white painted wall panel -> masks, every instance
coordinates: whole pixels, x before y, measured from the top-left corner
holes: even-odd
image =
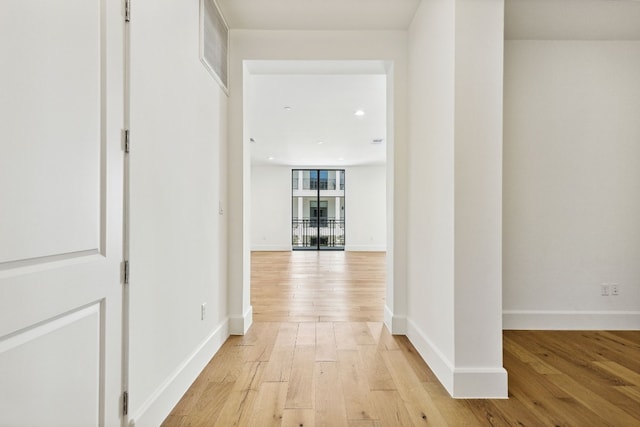
[[[640,120],[640,41],[507,41],[505,60],[504,307],[510,321],[505,327],[554,328],[598,328],[597,318],[601,327],[619,328],[640,327],[640,190]],[[618,283],[620,296],[601,297],[600,290],[601,283]],[[586,312],[591,320],[584,322]]]
[[[220,157],[221,146],[226,142],[226,95],[199,60],[199,2],[151,1],[135,1],[131,53],[131,125],[132,145],[130,158],[131,178],[130,237],[131,284],[130,299],[130,419],[138,426],[158,426],[217,348],[212,341],[227,338],[226,283],[224,277],[225,264],[219,260],[227,244],[222,237],[225,215],[219,215],[219,202],[226,183],[219,173],[223,162]],[[201,306],[207,303],[206,318],[201,320]]]
[[[386,210],[387,204],[386,181],[386,166],[359,166],[347,168],[345,183],[346,200],[345,205],[345,213],[346,250],[363,251],[383,251],[387,250]]]
[[[454,208],[454,278],[456,367],[476,369],[502,369],[502,170],[503,88],[504,0],[457,0],[455,27],[455,112],[454,183],[455,187]],[[478,395],[482,397],[507,397],[506,371],[502,372],[502,384],[494,389],[495,395],[487,388]],[[462,392],[456,381],[456,397],[473,397],[475,393]],[[469,385],[482,390],[482,381],[477,381],[477,386],[472,379]]]
[[[408,186],[409,202],[407,218],[410,232],[407,237],[408,253],[408,320],[428,338],[432,346],[438,349],[439,355],[433,355],[432,360],[443,359],[452,361],[454,357],[454,315],[453,311],[454,287],[454,151],[454,112],[453,108],[454,80],[454,3],[444,1],[422,2],[409,32],[410,72],[410,142],[408,161]],[[433,365],[434,372],[440,373],[446,370],[446,366]]]
[[[507,375],[502,367],[501,280],[502,95],[503,0],[440,0],[421,3],[409,32],[410,48],[410,113],[408,235],[408,305],[408,336],[453,397],[507,397]]]
[[[291,250],[291,212],[292,195],[291,184],[292,180],[290,167],[276,166],[252,166],[251,171],[251,238],[252,250]]]

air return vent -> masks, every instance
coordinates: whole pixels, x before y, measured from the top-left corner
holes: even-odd
[[[228,87],[228,28],[214,0],[200,0],[200,17],[201,25],[200,48],[201,60],[207,69],[226,91]]]

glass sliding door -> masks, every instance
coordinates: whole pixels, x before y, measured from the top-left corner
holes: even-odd
[[[294,169],[292,173],[292,249],[297,250],[344,250],[345,240],[345,177],[344,170],[320,169]]]

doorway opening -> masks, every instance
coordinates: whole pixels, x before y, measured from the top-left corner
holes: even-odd
[[[394,61],[363,60],[348,61],[306,60],[243,60],[242,99],[240,111],[242,121],[237,130],[245,137],[242,152],[242,180],[243,206],[248,207],[242,221],[242,235],[249,238],[242,246],[242,260],[238,259],[237,270],[231,269],[243,278],[243,287],[237,291],[231,290],[231,296],[237,303],[238,332],[245,332],[254,315],[252,290],[254,283],[251,258],[261,256],[258,252],[287,252],[296,260],[310,259],[357,258],[363,251],[384,253],[385,263],[384,320],[391,330],[395,303],[394,270],[394,115]],[[310,239],[308,244],[316,247],[305,251],[293,249],[292,222],[297,205],[293,207],[293,170],[343,170],[348,177],[349,203],[344,208],[345,232],[342,250],[316,250],[323,238]],[[315,203],[309,203],[309,222],[321,223],[331,215],[332,207],[316,196]],[[322,180],[318,174],[318,187]]]
[[[292,169],[292,187],[291,242],[293,250],[344,250],[345,246],[345,171],[341,169]]]

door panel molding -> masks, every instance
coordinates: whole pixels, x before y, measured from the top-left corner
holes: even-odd
[[[33,258],[15,261],[4,262],[0,263],[0,278],[8,277],[15,275],[26,274],[39,271],[50,268],[60,267],[77,263],[95,261],[104,257],[98,248],[81,251]]]
[[[38,323],[29,326],[0,338],[0,353],[3,353],[31,341],[65,327],[86,317],[100,313],[100,301],[81,308],[65,313],[59,315]]]
[[[21,425],[82,426],[99,425],[102,417],[100,403],[104,397],[104,378],[101,374],[104,369],[104,326],[103,301],[99,301],[24,328],[0,339],[0,376],[3,380],[3,385],[0,389],[0,406],[2,425]],[[36,410],[25,411],[24,406],[27,401]]]
[[[0,262],[4,263],[77,252],[104,246],[101,240],[105,228],[104,199],[98,193],[107,186],[104,159],[107,127],[106,100],[107,75],[104,62],[106,46],[103,39],[105,10],[103,0],[69,0],[53,3],[42,0],[11,2],[4,5],[0,22],[3,32],[0,49],[7,60],[3,70],[3,88],[3,100],[0,104],[0,127],[3,131],[3,154],[0,158],[0,192],[3,198],[3,208],[0,214],[0,234],[4,241],[0,248]]]

